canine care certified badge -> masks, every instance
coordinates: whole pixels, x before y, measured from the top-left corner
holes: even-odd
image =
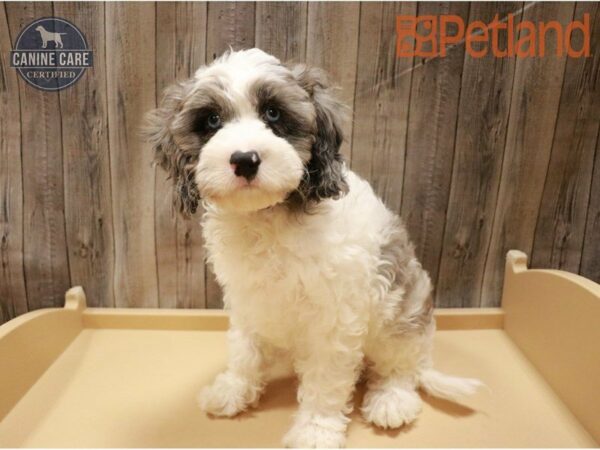
[[[27,83],[39,89],[47,91],[56,91],[69,87],[79,79],[87,68],[92,67],[93,59],[92,51],[88,46],[86,39],[75,25],[64,19],[53,17],[38,19],[26,26],[18,36],[11,53],[10,65],[15,68]]]

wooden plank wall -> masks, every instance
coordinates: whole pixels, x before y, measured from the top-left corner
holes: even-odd
[[[65,289],[74,284],[84,285],[91,305],[202,308],[221,307],[221,292],[206,265],[198,220],[184,220],[171,208],[171,188],[162,171],[151,166],[151,151],[139,141],[137,132],[143,113],[156,105],[162,90],[175,80],[191,76],[196,68],[230,48],[259,47],[287,61],[307,62],[327,69],[342,88],[342,96],[355,112],[345,127],[346,140],[341,151],[353,169],[371,182],[390,208],[402,214],[423,262],[437,285],[436,302],[439,306],[493,306],[499,303],[505,252],[514,247],[529,253],[533,266],[560,268],[600,281],[600,8],[598,3],[413,3],[317,3],[313,2],[265,3],[55,3],[1,3],[0,13],[0,322],[39,307],[61,306]],[[490,22],[497,13],[502,19],[510,12],[519,20],[567,22],[591,14],[591,58],[471,58],[462,44],[452,47],[445,58],[395,58],[395,15],[454,14],[466,20]],[[35,18],[54,15],[73,21],[84,33],[94,49],[94,66],[73,87],[56,93],[41,92],[26,85],[9,66],[8,54],[20,29]]]

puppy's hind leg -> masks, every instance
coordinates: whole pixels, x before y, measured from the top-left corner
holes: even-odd
[[[431,297],[431,286],[428,275],[424,271],[419,273],[411,280],[409,292],[401,301],[401,307],[395,319],[377,328],[367,341],[366,356],[370,360],[368,390],[363,401],[362,412],[365,419],[383,428],[396,428],[414,421],[422,409],[422,401],[417,392],[418,387],[434,396],[452,400],[474,393],[482,384],[479,380],[448,376],[432,369],[433,336],[435,331]]]
[[[380,303],[380,313],[374,329],[370,330],[366,348],[366,356],[370,363],[368,374],[368,390],[364,398],[361,410],[365,420],[383,428],[397,428],[416,419],[422,408],[422,401],[417,391],[420,384],[420,374],[423,369],[431,367],[432,342],[435,325],[432,315],[431,284],[429,277],[416,261],[409,263],[408,276],[403,283],[397,284],[390,289]]]
[[[422,410],[422,400],[418,393],[420,371],[423,360],[423,352],[427,346],[424,341],[427,337],[423,332],[399,337],[391,337],[384,342],[377,344],[377,349],[371,348],[367,356],[371,363],[368,372],[367,391],[363,400],[361,411],[365,420],[385,429],[390,428],[397,428],[414,421]]]

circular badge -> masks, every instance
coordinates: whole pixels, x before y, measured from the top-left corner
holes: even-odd
[[[11,52],[11,66],[17,69],[22,78],[30,85],[45,91],[55,91],[64,89],[74,84],[93,63],[92,53],[83,34],[75,25],[62,18],[50,17],[38,19],[26,26],[18,36]]]

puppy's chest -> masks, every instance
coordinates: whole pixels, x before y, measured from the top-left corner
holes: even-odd
[[[246,270],[256,274],[261,273],[261,278],[266,281],[267,280],[275,281],[280,280],[289,272],[285,270],[286,267],[290,269],[298,260],[302,258],[302,252],[292,243],[288,241],[275,238],[271,236],[249,235],[245,236],[243,245],[238,249],[232,249],[232,251],[237,252],[239,258]]]
[[[297,279],[302,269],[302,265],[314,258],[312,245],[308,244],[302,231],[294,233],[274,227],[239,226],[227,228],[214,239],[211,248],[212,256],[217,269],[228,279],[224,281],[240,284],[247,288],[259,286],[265,290],[276,283],[281,290],[280,282],[290,283],[292,279]]]
[[[247,326],[267,340],[279,344],[288,340],[298,322],[298,314],[295,310],[304,308],[308,299],[307,284],[317,281],[311,271],[317,271],[314,262],[314,250],[303,241],[304,237],[302,232],[297,232],[292,236],[284,231],[267,227],[257,229],[252,227],[241,227],[237,230],[222,227],[219,233],[207,238],[217,277],[224,284],[227,300],[233,311]]]

